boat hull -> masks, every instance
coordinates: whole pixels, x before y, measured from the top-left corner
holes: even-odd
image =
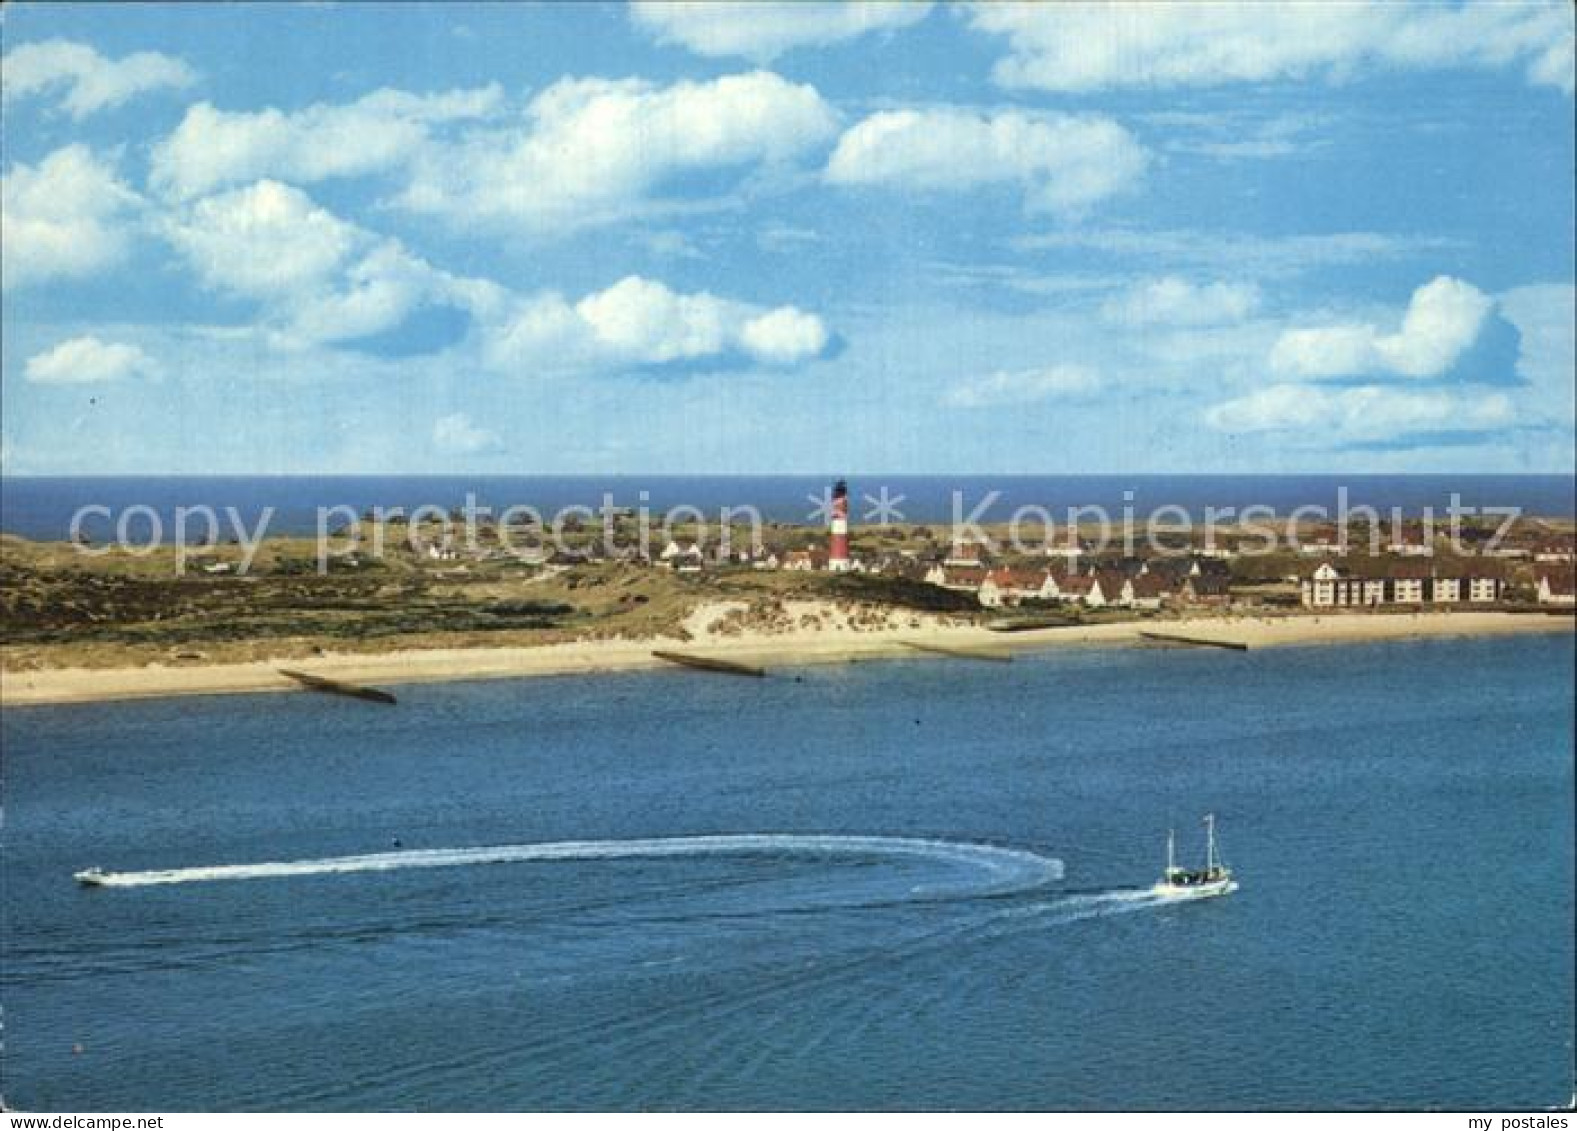
[[[1194,884],[1175,884],[1165,881],[1156,884],[1152,890],[1155,895],[1171,898],[1203,898],[1227,895],[1237,890],[1238,886],[1233,878],[1227,877],[1223,879]]]

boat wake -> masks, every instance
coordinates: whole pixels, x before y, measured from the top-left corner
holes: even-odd
[[[103,887],[127,887],[382,872],[416,868],[725,855],[782,855],[920,859],[966,867],[982,873],[983,883],[970,885],[967,895],[1006,894],[1030,890],[1063,878],[1062,861],[1026,850],[969,842],[900,837],[782,834],[737,834],[645,839],[576,841],[460,848],[401,850],[371,854],[277,862],[228,864],[129,872],[83,871],[74,876],[81,884]]]
[[[1180,893],[1160,891],[1155,888],[1120,888],[1097,892],[1071,893],[1048,900],[1025,903],[998,911],[980,925],[977,931],[986,936],[1014,934],[1112,916],[1162,909],[1212,898],[1211,893]]]

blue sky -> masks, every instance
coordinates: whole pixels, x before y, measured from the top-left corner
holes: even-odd
[[[8,474],[510,472],[516,473],[1566,471],[1573,469],[1574,293],[1573,13],[1567,4],[1038,5],[54,5],[21,3],[4,10],[4,329],[0,463]]]

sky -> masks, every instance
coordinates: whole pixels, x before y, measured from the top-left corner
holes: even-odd
[[[506,473],[1058,473],[1563,472],[1574,469],[1574,14],[1568,3],[1012,4],[19,4],[3,10],[3,343],[0,347],[0,467],[8,475]]]

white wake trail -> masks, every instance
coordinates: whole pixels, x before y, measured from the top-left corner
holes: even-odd
[[[1208,894],[1181,892],[1160,892],[1152,888],[1121,888],[1107,891],[1071,894],[1040,902],[1015,907],[1001,911],[994,915],[986,929],[988,933],[1030,930],[1112,916],[1159,909],[1215,898]]]
[[[977,893],[994,894],[1032,889],[1063,878],[1062,861],[1025,850],[977,843],[900,837],[780,834],[739,834],[621,840],[572,841],[462,848],[419,849],[294,861],[229,864],[145,871],[78,873],[78,879],[96,886],[125,887],[377,872],[416,868],[458,867],[471,865],[629,859],[717,855],[771,855],[776,854],[918,858],[964,865],[983,871],[990,881]]]

